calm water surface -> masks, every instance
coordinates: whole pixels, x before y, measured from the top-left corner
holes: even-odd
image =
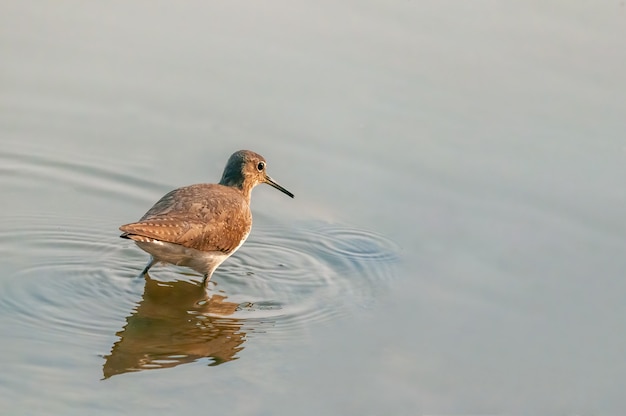
[[[619,2],[561,5],[532,2],[515,6],[494,2],[276,2],[156,4],[152,2],[92,4],[64,1],[48,5],[17,1],[0,6],[0,189],[3,199],[0,220],[0,406],[1,414],[158,414],[210,412],[226,414],[621,414],[625,412],[626,284],[626,187],[626,48],[626,8]],[[216,272],[207,292],[198,285],[201,277],[183,268],[156,266],[147,279],[137,278],[148,255],[118,236],[117,226],[136,220],[164,193],[178,186],[218,180],[228,155],[239,148],[251,148],[267,157],[271,176],[297,195],[293,201],[269,187],[257,187],[252,198],[255,224],[247,243]]]

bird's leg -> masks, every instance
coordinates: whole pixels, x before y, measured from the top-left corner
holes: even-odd
[[[212,274],[212,271],[210,271],[204,274],[203,285],[206,287],[208,287]]]
[[[144,276],[147,275],[148,271],[153,265],[157,263],[157,260],[152,256],[150,256],[150,259],[148,263],[141,273],[140,276]]]

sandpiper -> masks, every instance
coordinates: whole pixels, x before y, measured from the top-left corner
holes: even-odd
[[[119,228],[123,233],[120,237],[133,240],[140,248],[151,255],[150,260],[141,275],[145,275],[152,266],[159,262],[164,262],[188,267],[204,275],[204,284],[208,283],[215,269],[238,249],[244,243],[250,232],[252,224],[250,205],[251,191],[257,184],[266,183],[293,198],[293,194],[274,181],[266,172],[266,160],[260,155],[248,150],[241,150],[232,154],[228,160],[219,184],[199,184],[178,188],[164,195],[138,222],[123,225]]]

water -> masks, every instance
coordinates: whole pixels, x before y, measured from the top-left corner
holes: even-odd
[[[91,4],[67,1],[48,6],[17,2],[0,5],[0,189],[3,199],[0,220],[0,366],[0,408],[3,414],[144,414],[211,411],[232,414],[619,414],[625,411],[625,268],[626,147],[624,143],[626,76],[626,8],[619,1],[577,5],[438,2],[298,2],[157,4],[150,2]],[[155,266],[148,281],[136,277],[147,261],[146,254],[118,236],[117,226],[136,220],[164,193],[178,186],[218,180],[228,155],[243,147],[265,155],[271,176],[297,195],[294,201],[264,185],[253,190],[254,229],[245,245],[215,272],[208,294],[198,286],[201,277],[184,268]]]

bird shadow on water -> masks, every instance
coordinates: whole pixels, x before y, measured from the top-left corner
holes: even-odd
[[[218,294],[211,294],[201,283],[185,281],[166,282],[154,280],[147,274],[142,298],[131,315],[126,318],[126,324],[122,330],[115,334],[120,338],[113,346],[110,354],[104,357],[103,379],[107,379],[115,375],[152,369],[169,368],[207,358],[212,360],[211,365],[217,365],[237,359],[237,353],[242,350],[247,334],[242,330],[243,320],[230,317],[239,308],[241,304],[227,301],[225,296]]]

